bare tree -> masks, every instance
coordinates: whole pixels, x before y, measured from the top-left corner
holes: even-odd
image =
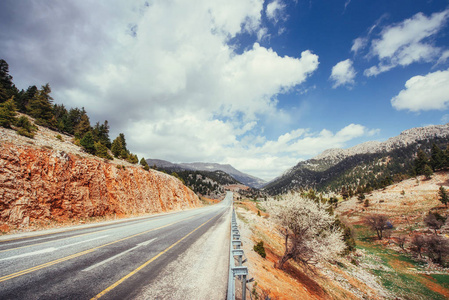
[[[443,260],[443,258],[449,255],[449,240],[442,237],[443,236],[436,235],[432,235],[426,238],[426,247],[428,256],[435,262],[441,264]]]
[[[419,257],[422,257],[422,251],[426,244],[426,240],[425,239],[422,235],[416,234],[414,235],[413,236],[411,242],[412,248],[410,249],[414,252],[418,253]]]
[[[424,221],[424,223],[430,228],[434,230],[435,235],[437,234],[437,230],[438,230],[443,226],[445,222],[445,218],[438,214],[439,213],[434,213],[430,212],[425,216]]]
[[[280,230],[285,239],[285,251],[277,265],[278,269],[283,269],[285,263],[290,259],[309,265],[314,264],[321,260],[329,260],[343,251],[345,247],[341,230],[338,226],[335,226],[335,218],[328,212],[329,204],[316,200],[304,198],[298,193],[291,193],[283,196],[281,201],[270,200],[266,204],[268,209],[275,222],[280,226]]]
[[[404,236],[400,235],[402,236],[397,236],[396,238],[398,246],[403,250],[405,250],[404,246],[407,239],[406,236]]]
[[[379,240],[381,240],[383,236],[383,232],[391,225],[389,224],[387,216],[378,214],[380,215],[371,215],[365,218],[365,223],[372,229],[370,230],[376,231],[377,237],[378,235]]]

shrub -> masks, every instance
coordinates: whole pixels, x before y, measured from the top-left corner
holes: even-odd
[[[140,161],[140,165],[143,166],[144,170],[148,171],[150,168],[144,157],[142,157]]]
[[[37,127],[32,124],[26,116],[22,116],[18,118],[16,122],[17,129],[17,133],[20,135],[25,136],[30,138],[34,138],[35,134],[35,131],[37,131]]]
[[[0,104],[0,125],[1,127],[10,128],[16,121],[16,108],[14,103],[13,98],[12,98],[7,101],[3,103]]]
[[[257,253],[263,258],[266,258],[266,253],[264,248],[264,244],[263,241],[259,241],[255,246],[254,244],[253,250]]]
[[[61,135],[59,134],[55,136],[58,140],[63,141],[63,139]]]

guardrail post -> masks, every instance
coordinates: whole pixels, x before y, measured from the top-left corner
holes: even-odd
[[[242,299],[245,300],[246,300],[246,281],[247,283],[246,276],[248,275],[243,275],[242,282]]]

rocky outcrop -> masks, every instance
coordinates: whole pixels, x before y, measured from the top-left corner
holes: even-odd
[[[166,174],[152,170],[146,171],[136,166],[123,166],[96,158],[67,153],[59,150],[2,142],[0,146],[0,228],[14,228],[27,226],[43,220],[65,221],[70,218],[74,219],[112,215],[116,214],[125,215],[162,212],[196,207],[200,205],[198,197],[177,179]]]

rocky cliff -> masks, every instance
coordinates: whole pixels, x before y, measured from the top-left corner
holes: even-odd
[[[123,215],[162,212],[195,207],[199,206],[199,199],[194,193],[177,179],[166,174],[151,170],[146,171],[137,166],[125,166],[96,158],[68,153],[61,150],[14,143],[2,140],[0,146],[0,227],[4,232],[12,228],[24,227],[38,223],[43,220],[65,221],[71,218],[77,219],[81,218],[103,216],[118,214]]]

